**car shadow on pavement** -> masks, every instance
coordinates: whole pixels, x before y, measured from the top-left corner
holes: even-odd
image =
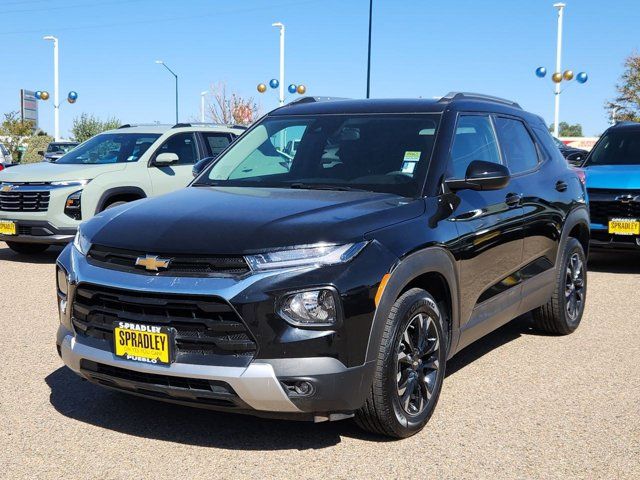
[[[3,261],[19,263],[44,264],[54,264],[57,258],[60,254],[63,248],[59,246],[52,246],[44,252],[36,254],[21,254],[13,251],[4,243],[0,241],[0,261]]]
[[[247,415],[220,412],[177,405],[146,399],[108,390],[82,379],[65,367],[60,367],[45,378],[50,390],[50,403],[62,415],[75,420],[130,435],[199,446],[235,450],[301,450],[326,448],[340,443],[343,436],[368,441],[381,442],[394,440],[367,433],[359,429],[353,421],[318,423],[264,419]],[[448,362],[446,375],[451,375],[493,350],[524,335],[537,333],[530,327],[530,318],[525,316],[517,319],[483,338],[465,349]]]
[[[640,274],[640,251],[630,251],[626,252],[614,251],[594,251],[589,254],[588,267],[589,271],[609,273]]]

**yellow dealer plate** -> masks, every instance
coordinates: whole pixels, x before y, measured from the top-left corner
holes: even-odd
[[[640,235],[640,222],[638,219],[626,218],[613,218],[609,220],[608,229],[610,234],[614,234],[621,235]]]
[[[8,221],[0,220],[0,234],[9,235],[16,235],[17,231],[16,227],[16,223],[12,221]]]
[[[116,356],[129,360],[147,363],[158,364],[170,364],[172,360],[173,329],[157,326],[137,324],[125,322],[116,322],[114,330],[114,352]]]

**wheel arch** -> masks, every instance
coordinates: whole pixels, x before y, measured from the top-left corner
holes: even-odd
[[[458,279],[455,266],[455,261],[450,252],[440,247],[429,247],[409,255],[401,260],[392,268],[375,312],[368,343],[366,357],[367,362],[375,360],[382,337],[385,323],[394,303],[403,293],[412,288],[421,288],[429,292],[436,300],[439,311],[445,305],[446,311],[442,312],[448,323],[449,333],[448,338],[450,347],[448,357],[454,353],[459,337],[459,312]]]
[[[146,193],[142,188],[133,186],[124,186],[122,187],[116,187],[105,190],[100,197],[96,205],[95,214],[96,214],[102,211],[106,205],[117,199],[126,199],[126,201],[131,201],[148,197]]]
[[[556,269],[561,259],[568,238],[576,238],[581,244],[588,259],[589,251],[590,229],[590,220],[589,213],[586,206],[576,208],[568,214],[563,227],[558,252],[556,258]]]

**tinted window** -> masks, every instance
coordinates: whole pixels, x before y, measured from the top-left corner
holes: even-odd
[[[288,188],[354,189],[392,193],[413,197],[420,193],[430,160],[439,117],[433,114],[373,115],[329,115],[268,117],[260,124],[242,136],[197,182],[221,186],[249,185],[265,187]]]
[[[139,160],[143,153],[159,138],[160,134],[148,134],[119,133],[115,134],[100,134],[95,136],[72,150],[59,159],[56,164],[100,164],[134,162]]]
[[[197,160],[197,154],[194,136],[192,133],[182,133],[171,136],[159,149],[155,154],[166,153],[175,153],[179,159],[177,164],[194,164]]]
[[[468,166],[472,161],[479,160],[496,163],[500,163],[500,159],[495,134],[490,120],[488,116],[476,115],[463,115],[459,117],[451,153],[451,160],[449,169],[449,173],[452,178],[464,178]]]
[[[528,171],[536,167],[538,162],[537,150],[531,137],[523,122],[508,118],[498,117],[495,119],[498,136],[507,165],[511,173],[516,173]]]
[[[216,157],[231,143],[231,139],[229,134],[217,133],[202,133],[205,140],[208,151],[208,156]]]
[[[640,165],[640,130],[614,131],[604,134],[602,139],[598,142],[588,159],[586,165]]]

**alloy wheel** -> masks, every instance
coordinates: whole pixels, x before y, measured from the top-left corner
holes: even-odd
[[[436,325],[436,321],[429,315],[422,313],[417,313],[409,322],[400,338],[397,348],[397,393],[401,406],[406,413],[413,416],[421,414],[426,408],[434,394],[441,367],[439,359],[440,340],[439,331]]]
[[[584,264],[577,252],[573,253],[569,259],[566,271],[565,294],[565,301],[567,314],[572,321],[575,321],[581,313],[584,301],[584,291],[585,287],[584,278]]]

